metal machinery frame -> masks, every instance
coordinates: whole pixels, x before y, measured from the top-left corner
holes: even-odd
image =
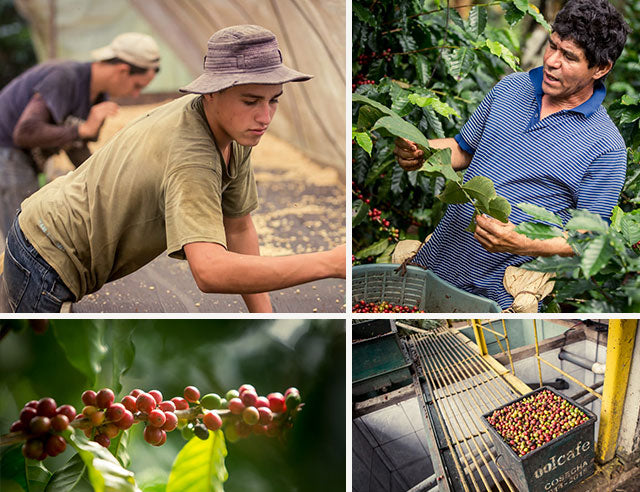
[[[479,416],[532,390],[516,377],[505,322],[501,333],[475,319],[470,321],[475,339],[475,343],[456,330],[443,327],[428,331],[416,329],[404,324],[398,326],[412,330],[407,344],[410,360],[414,361],[423,382],[416,380],[416,392],[419,398],[430,435],[429,447],[442,458],[442,463],[449,476],[449,480],[440,482],[440,490],[468,491],[495,490],[516,490],[513,485],[495,464],[496,452],[486,430],[480,422]],[[607,347],[607,367],[602,395],[541,357],[539,349],[537,324],[533,319],[536,350],[535,354],[541,386],[542,382],[541,361],[602,400],[599,431],[596,446],[596,461],[605,463],[614,457],[621,420],[638,320],[610,320]],[[488,354],[484,331],[494,334],[503,354],[506,350],[501,341],[505,342],[511,370],[507,369]]]

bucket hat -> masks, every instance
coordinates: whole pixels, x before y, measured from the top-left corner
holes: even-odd
[[[95,61],[103,61],[118,58],[137,67],[149,69],[155,69],[159,67],[160,58],[158,46],[152,37],[145,34],[134,32],[129,32],[118,35],[109,45],[92,51],[91,54]]]
[[[270,31],[262,27],[254,25],[240,25],[225,28],[218,31],[211,36],[207,44],[207,53],[203,62],[204,73],[186,86],[180,89],[181,92],[201,94],[214,93],[236,85],[253,84],[281,84],[289,82],[299,82],[309,80],[312,76],[296,71],[285,66],[282,62],[282,56],[275,35]]]

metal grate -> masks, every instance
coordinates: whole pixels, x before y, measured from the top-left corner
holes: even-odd
[[[491,439],[482,423],[480,416],[520,396],[482,357],[468,346],[468,339],[449,328],[441,327],[428,333],[410,335],[410,348],[414,353],[431,394],[439,427],[445,429],[444,436],[464,491],[518,491],[496,464],[496,454]]]

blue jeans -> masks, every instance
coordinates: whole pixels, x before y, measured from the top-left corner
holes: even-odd
[[[69,301],[75,301],[75,296],[62,281],[58,274],[39,254],[26,238],[21,230],[16,216],[7,236],[2,281],[6,299],[4,307],[11,312],[44,312],[49,313],[60,312],[63,303]]]

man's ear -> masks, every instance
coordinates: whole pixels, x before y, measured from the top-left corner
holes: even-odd
[[[613,66],[613,62],[609,61],[604,65],[599,66],[597,70],[593,75],[594,80],[596,80],[600,79],[608,74],[611,70]]]

